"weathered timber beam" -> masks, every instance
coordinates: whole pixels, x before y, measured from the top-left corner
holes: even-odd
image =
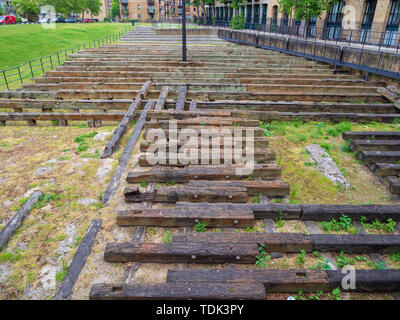
[[[267,292],[271,292],[289,293],[302,291],[306,292],[331,291],[331,282],[326,270],[292,269],[250,269],[228,268],[219,269],[185,268],[183,269],[169,269],[167,275],[167,283],[183,283],[187,282],[200,283],[263,283]]]
[[[186,186],[190,187],[203,188],[208,188],[212,190],[215,188],[233,188],[237,187],[246,189],[249,196],[260,194],[271,196],[284,196],[290,194],[290,185],[282,181],[248,180],[218,180],[214,181],[202,180],[192,180],[182,186],[185,188]]]
[[[352,140],[350,143],[350,149],[354,151],[400,151],[400,140]]]
[[[316,221],[328,221],[332,219],[338,219],[343,214],[348,216],[353,220],[359,220],[362,216],[366,217],[369,222],[377,219],[384,221],[390,218],[396,221],[400,220],[400,206],[394,205],[301,205],[302,212],[301,219],[305,221],[311,220]]]
[[[200,221],[206,222],[208,227],[242,227],[253,226],[255,221],[254,216],[251,210],[215,210],[193,209],[135,209],[117,212],[117,224],[121,226],[142,226],[175,227],[192,227]]]
[[[145,122],[147,110],[150,110],[154,105],[154,101],[152,101],[147,103],[141,114],[127,143],[122,154],[117,167],[102,197],[102,203],[108,204],[115,193],[119,185],[121,177],[125,170],[128,162],[136,143],[139,138]]]
[[[400,164],[380,163],[375,163],[375,164],[372,169],[375,174],[379,176],[399,176],[400,174]],[[400,209],[399,207],[399,211],[400,213]]]
[[[199,166],[183,168],[153,167],[148,171],[137,171],[129,172],[126,180],[130,183],[139,183],[143,181],[164,183],[168,181],[173,181],[179,183],[189,182],[191,180],[238,180],[250,177],[279,178],[282,170],[275,164],[256,164],[251,172],[241,171],[246,167],[239,165],[225,166]]]
[[[11,237],[15,232],[21,225],[26,217],[34,207],[40,199],[43,194],[41,191],[37,190],[32,193],[32,194],[13,217],[9,220],[5,227],[0,231],[0,251],[5,248],[6,245]]]
[[[313,248],[312,237],[298,233],[250,233],[226,232],[191,232],[189,233],[179,233],[173,235],[173,243],[183,244],[186,243],[200,243],[207,244],[207,246],[213,246],[215,242],[220,244],[225,243],[229,243],[235,246],[238,244],[250,244],[248,245],[264,243],[265,245],[265,252],[298,252],[303,249],[307,252],[311,252]]]
[[[141,202],[145,201],[154,202],[169,202],[173,203],[179,201],[210,202],[220,202],[224,201],[239,202],[247,202],[248,196],[246,188],[240,187],[216,187],[211,189],[209,188],[181,186],[183,187],[160,187],[150,192],[140,192],[139,188],[135,187],[129,187],[124,189],[125,201],[132,202]]]
[[[266,295],[264,285],[260,283],[244,284],[200,283],[162,283],[158,284],[120,284],[116,285],[102,284],[94,284],[90,290],[89,299],[94,300],[175,300],[179,299],[214,300],[259,300],[266,299]]]
[[[350,140],[348,139],[355,140],[400,140],[400,132],[394,131],[395,132],[389,131],[347,131],[342,133],[342,138],[345,140]]]
[[[360,154],[360,160],[364,162],[371,163],[395,163],[400,160],[400,151],[361,151]]]
[[[179,90],[176,105],[176,110],[179,111],[183,111],[184,109],[186,98],[187,90],[187,86],[181,86]]]
[[[164,86],[161,91],[157,100],[154,110],[163,110],[165,106],[167,97],[169,93],[169,88],[168,86]]]
[[[104,149],[101,155],[101,158],[106,158],[112,155],[126,131],[127,131],[128,127],[132,120],[135,112],[141,104],[142,100],[147,94],[151,88],[152,82],[149,80],[143,85],[138,94],[136,98],[127,111],[124,116],[120,123],[113,133],[112,137],[110,139]]]
[[[98,219],[94,219],[91,223],[75,254],[66,274],[54,298],[56,300],[61,300],[70,299],[73,292],[74,285],[79,276],[79,275],[85,264],[86,260],[90,253],[96,237],[98,232],[100,229],[102,224],[102,220]]]
[[[226,262],[237,263],[252,264],[256,262],[256,257],[259,253],[257,242],[253,244],[247,243],[236,243],[233,245],[227,242],[223,243],[213,243],[208,245],[204,243],[148,243],[126,242],[124,243],[107,243],[105,249],[104,256],[104,260],[108,262],[128,262],[133,261],[147,263],[228,263]]]

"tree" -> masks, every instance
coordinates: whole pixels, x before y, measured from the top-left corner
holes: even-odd
[[[21,16],[25,17],[30,21],[36,21],[38,20],[38,16],[40,12],[40,8],[39,3],[35,0],[12,0],[12,5],[15,9]]]
[[[90,10],[92,17],[93,15],[97,15],[100,13],[102,4],[100,0],[85,0],[81,1],[81,7],[82,19],[84,19],[84,14],[86,10]]]
[[[294,17],[294,19],[298,21],[303,20],[307,21],[314,17],[320,17],[323,12],[329,9],[330,6],[339,0],[278,0],[279,7],[281,12],[286,12],[290,17]]]
[[[112,0],[111,13],[111,15],[113,19],[118,16],[119,18],[120,16],[120,7],[119,0]]]

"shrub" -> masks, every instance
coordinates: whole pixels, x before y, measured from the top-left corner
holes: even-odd
[[[241,15],[237,16],[234,16],[231,21],[230,24],[233,30],[241,30],[245,28],[245,21],[243,16]]]

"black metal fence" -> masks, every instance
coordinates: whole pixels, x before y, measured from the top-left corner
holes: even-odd
[[[372,28],[372,24],[361,22],[357,22],[350,28],[343,28],[341,23],[330,23],[327,19],[317,24],[323,27],[317,27],[316,20],[306,21],[297,21],[293,19],[284,19],[262,18],[263,17],[254,19],[263,23],[253,23],[244,21],[241,29],[261,33],[268,33],[290,37],[306,39],[329,41],[329,43],[339,45],[349,45],[353,44],[362,47],[367,47],[372,50],[391,49],[390,52],[398,53],[400,48],[400,40],[399,25],[393,26],[374,23],[374,31]],[[207,19],[196,19],[188,21],[189,26],[204,28],[214,27],[231,29],[231,20],[222,20],[216,17]],[[177,18],[163,19],[151,22],[154,27],[161,22],[164,26],[170,24],[173,28],[183,20]],[[376,30],[384,30],[382,31],[375,31]]]
[[[86,48],[93,48],[112,43],[119,40],[120,37],[132,29],[131,24],[117,33],[105,36],[99,39],[90,41],[79,45],[71,49],[68,49],[56,52],[51,55],[31,60],[15,67],[0,71],[0,90],[6,90],[17,89],[24,83],[31,82],[34,78],[42,75],[46,72],[54,69],[68,60],[68,55],[76,52],[79,50]]]

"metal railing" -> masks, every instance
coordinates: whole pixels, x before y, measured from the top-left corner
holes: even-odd
[[[42,75],[46,72],[54,69],[68,60],[68,55],[76,52],[82,49],[99,47],[103,45],[112,43],[119,40],[119,38],[132,29],[131,25],[125,27],[117,33],[105,36],[96,40],[92,40],[86,43],[75,46],[74,48],[58,51],[48,56],[30,60],[18,66],[0,71],[0,90],[10,90],[19,88],[22,84],[31,82],[33,79]]]
[[[317,27],[314,22],[302,22],[291,19],[284,19],[276,20],[269,18],[262,23],[253,23],[245,22],[242,30],[266,34],[274,34],[297,39],[322,40],[337,45],[355,45],[359,48],[367,48],[371,50],[399,53],[400,47],[400,31],[398,33],[399,25],[396,30],[388,29],[386,25],[374,23],[374,28],[385,31],[375,31],[359,22],[355,24],[356,28],[346,30],[337,26],[331,26],[325,21],[322,22],[323,27]],[[231,20],[222,20],[217,17],[210,19],[191,19],[188,23],[190,27],[207,28],[223,28],[231,29]],[[157,27],[157,24],[162,23],[164,28],[170,24],[171,28],[179,26],[182,20],[178,18],[162,19],[156,21],[152,21],[152,26]],[[265,20],[262,16],[254,20]]]

